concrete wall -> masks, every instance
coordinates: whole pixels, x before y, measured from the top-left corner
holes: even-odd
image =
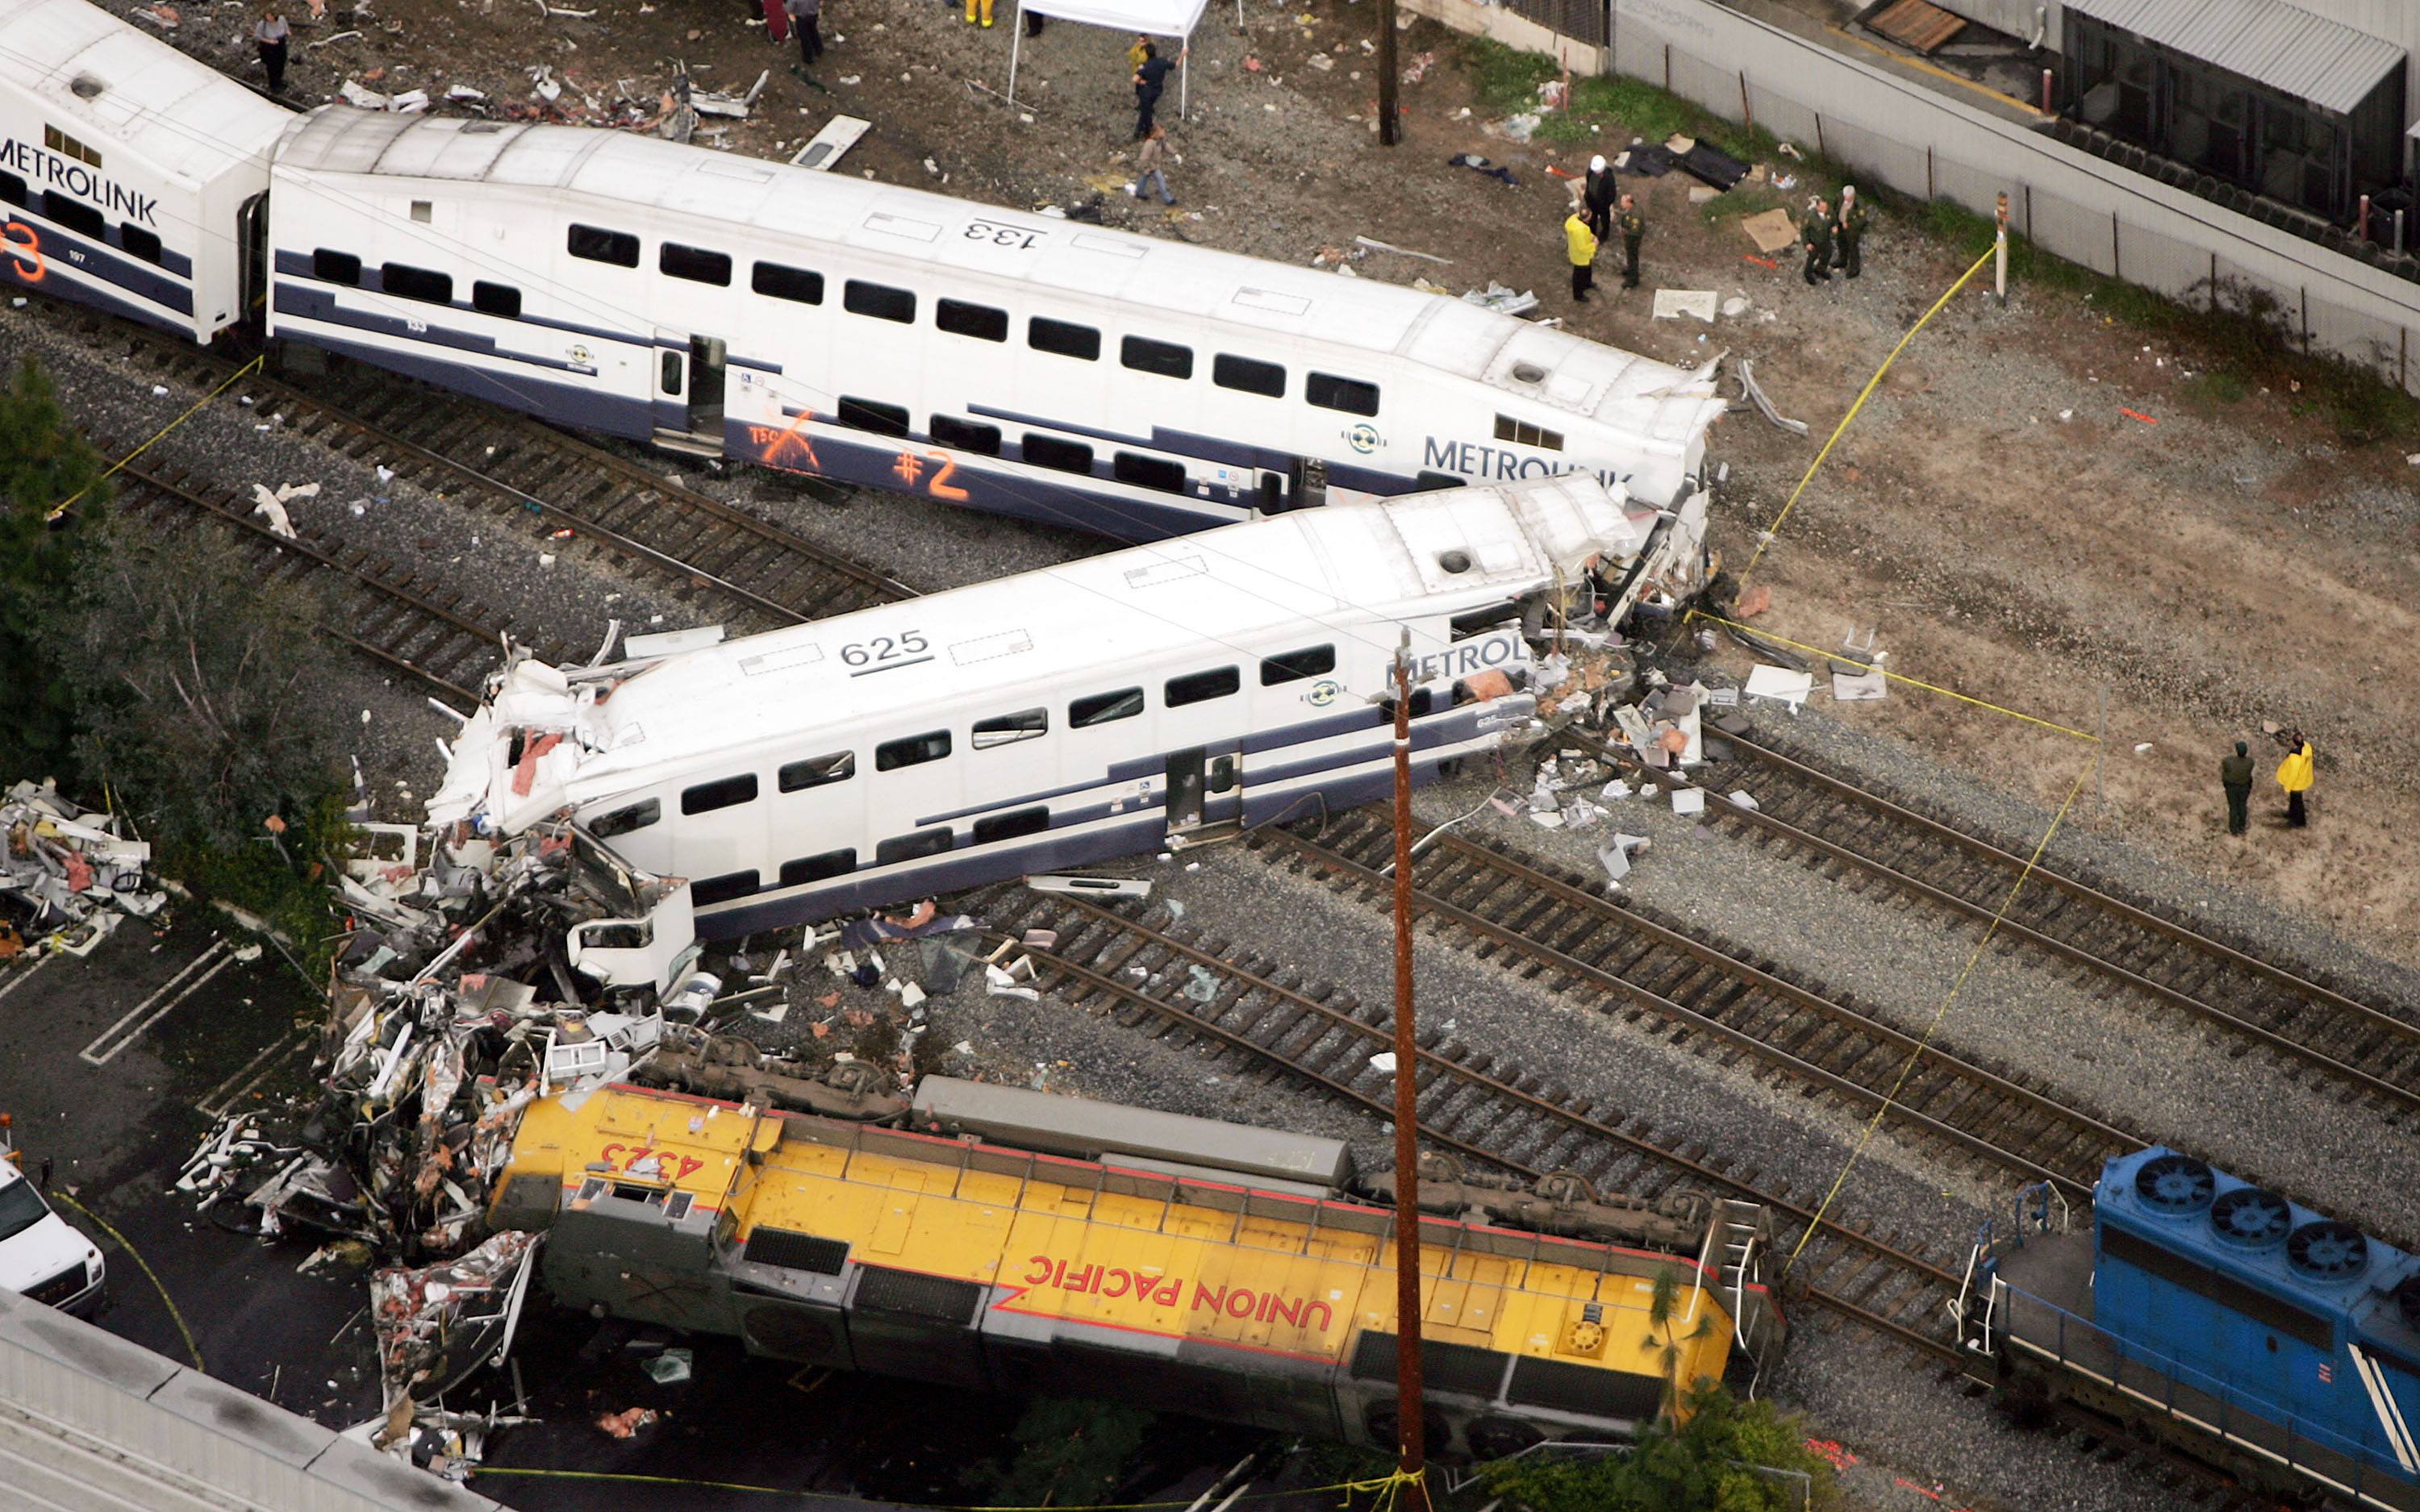
[[[1853,167],[1859,177],[1918,198],[1947,197],[1988,216],[2001,192],[2009,194],[2014,227],[2062,257],[2193,303],[2205,301],[2214,276],[2266,288],[2292,319],[2298,343],[2373,366],[2385,378],[2420,392],[2420,286],[2118,166],[1769,23],[1703,0],[1614,0],[1613,50],[1616,70],[1668,87],[1728,119],[1741,120],[1744,100],[1766,128],[1792,133]]]
[[[1589,45],[1562,35],[1499,6],[1470,0],[1398,0],[1399,9],[1432,19],[1466,34],[1483,37],[1518,50],[1553,55],[1575,74],[1594,75],[1611,71],[1609,49]]]

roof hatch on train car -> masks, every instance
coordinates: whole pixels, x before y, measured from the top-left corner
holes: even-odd
[[[1585,344],[1560,332],[1525,327],[1503,345],[1483,375],[1483,382],[1577,413],[1591,413],[1611,372],[1590,375],[1583,356],[1590,350]]]

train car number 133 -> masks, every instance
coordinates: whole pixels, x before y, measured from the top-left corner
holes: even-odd
[[[963,234],[964,238],[1018,250],[1034,250],[1047,234],[977,219],[970,222]]]

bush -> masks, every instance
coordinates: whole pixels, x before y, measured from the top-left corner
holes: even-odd
[[[1705,1383],[1686,1396],[1686,1421],[1677,1429],[1659,1426],[1645,1429],[1633,1451],[1577,1458],[1537,1452],[1482,1468],[1489,1492],[1530,1512],[1798,1512],[1802,1483],[1812,1488],[1812,1505],[1821,1509],[1837,1504],[1838,1493],[1831,1466],[1804,1447],[1805,1432],[1796,1419],[1780,1415],[1767,1401],[1742,1403],[1717,1384]]]
[[[66,786],[78,786],[72,748],[74,696],[42,638],[74,580],[87,533],[83,523],[107,502],[101,455],[70,426],[49,377],[34,358],[28,355],[10,382],[0,388],[0,665],[8,666],[11,691],[9,717],[0,723],[0,787],[17,779],[58,776]],[[71,498],[77,505],[63,515],[56,513]]]

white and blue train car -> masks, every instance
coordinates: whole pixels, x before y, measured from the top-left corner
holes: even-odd
[[[509,835],[567,812],[639,868],[690,880],[699,935],[719,938],[1218,835],[1378,796],[1392,782],[1390,666],[1405,631],[1415,658],[1412,731],[1416,774],[1496,748],[1534,709],[1522,619],[1540,598],[1597,574],[1643,591],[1692,592],[1703,568],[1704,496],[1667,512],[1634,503],[1590,476],[1567,476],[1284,515],[644,662],[562,669],[521,658],[501,675],[455,744],[429,821]]]
[[[241,319],[263,285],[260,262],[271,154],[294,115],[84,0],[0,0],[0,283],[89,303],[204,342]]]
[[[330,105],[297,120],[278,150],[272,200],[271,332],[581,427],[1142,541],[1323,502],[1571,472],[1589,473],[1657,505],[1677,505],[1702,471],[1706,428],[1725,410],[1708,373],[1694,373],[1440,296],[616,131],[362,113]]]

